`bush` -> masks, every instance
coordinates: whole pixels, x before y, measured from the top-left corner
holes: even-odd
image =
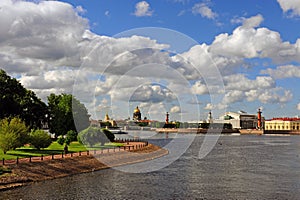
[[[28,130],[24,122],[19,119],[20,118],[16,118],[8,119],[10,118],[6,118],[0,121],[0,147],[3,151],[5,155],[7,151],[20,147],[21,147],[28,142],[29,137]]]
[[[45,132],[46,131],[40,130],[35,130],[30,133],[30,144],[32,145],[39,150],[39,149],[44,148],[45,148],[49,147],[52,142],[51,138],[52,137]]]
[[[57,143],[61,145],[65,144],[64,143],[68,145],[70,145],[71,142],[76,141],[77,141],[77,133],[75,131],[71,130],[70,129],[67,133],[67,135],[65,136],[60,135],[58,138]]]
[[[83,144],[91,147],[99,143],[103,146],[106,142],[112,141],[114,140],[114,136],[110,131],[102,129],[102,130],[98,128],[89,126],[90,127],[82,131],[78,134],[78,141]]]
[[[66,139],[70,141],[70,142],[77,141],[77,135],[78,135],[76,131],[72,130],[69,130],[67,133]]]
[[[57,143],[61,145],[63,145],[65,141],[65,138],[61,135],[60,135],[57,140]]]

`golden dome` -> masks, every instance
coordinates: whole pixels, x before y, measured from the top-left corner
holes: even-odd
[[[138,106],[134,109],[134,113],[140,113],[140,111],[138,107]]]
[[[109,121],[110,119],[108,115],[108,113],[106,113],[104,120],[105,121]]]

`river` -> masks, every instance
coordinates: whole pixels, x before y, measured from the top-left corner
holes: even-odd
[[[131,173],[116,169],[107,169],[79,175],[36,183],[9,191],[0,192],[0,199],[114,199],[281,199],[300,199],[300,136],[261,136],[251,135],[235,136],[225,135],[220,137],[212,150],[208,155],[201,159],[198,156],[199,150],[206,136],[196,135],[190,147],[175,161],[169,165],[158,170],[145,173]],[[172,141],[173,134],[165,135],[166,134],[156,135],[148,138],[150,142],[164,146]],[[133,169],[139,167],[139,165],[126,166]]]

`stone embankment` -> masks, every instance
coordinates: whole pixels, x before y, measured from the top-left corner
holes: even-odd
[[[12,170],[12,173],[8,173],[0,176],[0,190],[5,190],[10,189],[28,184],[32,182],[47,180],[57,178],[104,169],[123,165],[146,161],[166,155],[168,151],[157,146],[150,144],[140,149],[136,149],[132,150],[114,152],[112,151],[107,153],[95,155],[90,154],[86,155],[57,159],[51,160],[53,159],[44,160],[41,162],[26,162],[7,166]]]

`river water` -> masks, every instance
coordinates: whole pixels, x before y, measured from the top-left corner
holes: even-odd
[[[31,184],[27,186],[8,191],[0,192],[0,199],[281,199],[300,199],[300,136],[256,136],[252,135],[236,136],[225,135],[220,137],[211,152],[203,158],[199,160],[198,153],[205,137],[206,136],[196,135],[190,147],[175,161],[162,169],[146,173],[130,173],[114,169],[107,169],[79,175]],[[158,136],[156,135],[149,139],[150,142],[164,146],[172,140],[172,134],[167,135],[163,134]],[[140,165],[132,165],[133,168]]]

